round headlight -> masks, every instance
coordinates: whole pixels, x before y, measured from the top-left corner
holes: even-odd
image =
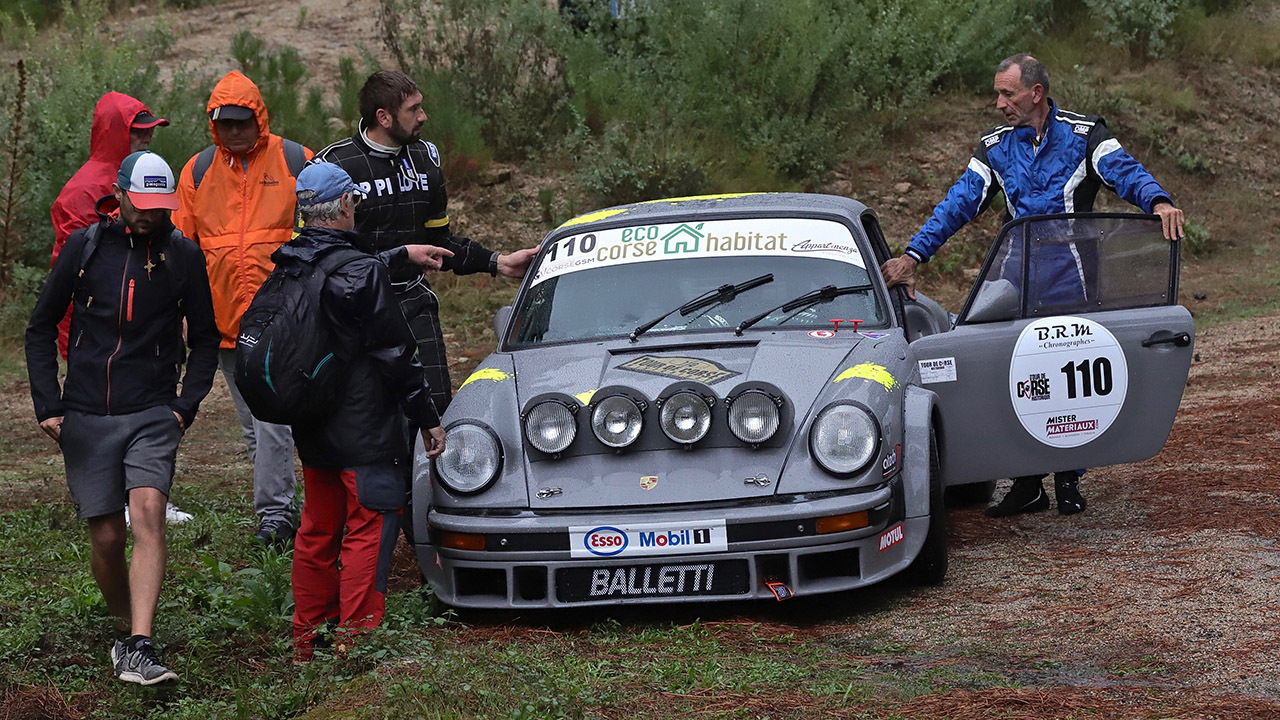
[[[710,407],[703,398],[692,392],[682,391],[674,394],[664,402],[660,415],[660,426],[664,433],[673,441],[684,444],[691,444],[703,438],[708,432],[711,422]]]
[[[615,395],[604,399],[598,403],[592,413],[591,422],[594,433],[603,444],[615,448],[622,448],[630,445],[638,438],[643,426],[641,410],[635,402],[625,396]]]
[[[539,451],[549,454],[557,454],[564,451],[575,439],[577,427],[573,414],[565,404],[555,401],[545,401],[530,409],[525,421],[525,433],[529,443]]]
[[[435,461],[436,470],[442,482],[450,490],[464,495],[483,491],[496,479],[501,463],[501,448],[498,440],[491,431],[481,426],[469,423],[461,423],[448,429],[446,433],[445,450]]]
[[[876,453],[879,441],[877,424],[868,412],[855,405],[842,404],[828,407],[819,414],[810,432],[811,449],[816,460],[824,469],[836,475],[848,476],[864,468]]]
[[[780,424],[780,416],[778,407],[768,395],[757,390],[745,392],[734,398],[729,407],[728,419],[731,432],[741,441],[754,444],[765,442],[777,432]]]

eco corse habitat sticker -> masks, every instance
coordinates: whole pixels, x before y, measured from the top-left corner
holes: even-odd
[[[553,278],[582,270],[644,262],[696,258],[755,256],[776,257],[817,257],[851,264],[865,269],[866,265],[854,239],[846,227],[832,221],[804,218],[762,218],[754,219],[670,223],[608,229],[583,233],[559,239],[547,249],[540,265],[536,268],[531,287]]]

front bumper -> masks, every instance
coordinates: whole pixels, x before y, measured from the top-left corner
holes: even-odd
[[[775,598],[769,583],[781,583],[795,596],[841,591],[875,583],[905,569],[919,552],[928,529],[928,517],[906,518],[900,476],[870,491],[815,498],[780,495],[767,504],[675,509],[637,509],[607,513],[602,511],[465,515],[431,509],[428,515],[429,542],[416,545],[420,565],[439,599],[452,606],[478,608],[540,608],[628,603],[654,603]],[[570,555],[569,527],[717,521],[726,523],[726,551],[683,555],[574,558]],[[819,535],[816,519],[864,511],[868,512],[868,527]],[[463,550],[440,547],[443,533],[484,535],[484,550]],[[707,587],[714,571],[721,579],[718,586]],[[682,592],[687,581],[694,594]]]

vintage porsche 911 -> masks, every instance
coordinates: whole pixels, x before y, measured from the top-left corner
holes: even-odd
[[[961,313],[953,316],[929,299],[886,289],[877,268],[890,254],[874,214],[855,200],[821,195],[749,194],[659,201],[613,208],[577,217],[548,234],[513,303],[495,318],[498,347],[463,384],[444,417],[447,449],[433,464],[419,450],[414,479],[414,527],[420,565],[440,600],[453,606],[510,608],[787,597],[852,589],[907,571],[917,582],[940,583],[947,569],[942,493],[947,485],[989,498],[994,478],[1137,461],[1156,455],[1168,437],[1190,364],[1194,323],[1177,303],[1178,244],[1165,241],[1154,216],[1090,214],[1019,219],[1003,228]],[[1061,253],[1070,253],[1073,293],[1063,293]]]

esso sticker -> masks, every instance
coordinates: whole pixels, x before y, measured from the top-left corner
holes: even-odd
[[[824,339],[828,339],[835,336],[835,332],[828,330],[813,330],[808,333],[809,336],[813,338]]]
[[[622,553],[628,545],[628,539],[626,534],[613,527],[599,527],[589,531],[585,534],[583,542],[586,549],[589,553],[599,556],[613,556]]]
[[[1058,448],[1072,448],[1087,444],[1105,432],[1119,414],[1127,394],[1128,369],[1123,349],[1109,330],[1094,321],[1078,317],[1053,317],[1036,320],[1024,328],[1015,345],[1010,367],[1009,390],[1012,405],[1023,427],[1041,443]]]

